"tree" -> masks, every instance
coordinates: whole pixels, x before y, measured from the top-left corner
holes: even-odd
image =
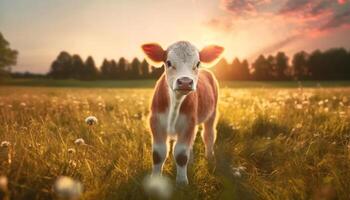
[[[323,58],[322,60],[323,54],[320,50],[316,50],[310,54],[307,64],[311,75],[313,80],[319,80],[323,78],[324,71]]]
[[[272,79],[271,72],[271,65],[269,61],[262,55],[260,55],[255,61],[252,65],[253,71],[253,76],[255,80],[270,80]]]
[[[151,78],[154,79],[158,79],[164,72],[164,65],[161,66],[163,67],[156,67],[152,66],[151,69]]]
[[[55,61],[51,64],[51,68],[48,75],[53,78],[58,79],[65,79],[70,78],[71,74],[72,62],[72,58],[70,54],[64,51],[62,51],[57,57]]]
[[[110,62],[110,77],[113,79],[120,79],[120,74],[118,66],[115,60],[113,58]]]
[[[1,33],[0,34],[0,77],[4,75],[8,72],[9,72],[11,68],[10,67],[14,65],[16,65],[18,53],[17,51],[10,48],[10,46],[9,42],[5,39]]]
[[[307,62],[308,56],[306,52],[302,51],[295,53],[292,60],[293,75],[297,80],[301,80],[305,79],[308,75],[309,71],[308,69]]]
[[[76,54],[72,56],[72,65],[70,70],[70,77],[68,78],[78,79],[82,79],[83,75],[84,67],[85,69],[84,63],[80,56]]]
[[[144,58],[140,65],[141,73],[142,78],[148,78],[149,76],[149,66],[146,60]]]
[[[127,62],[125,58],[123,57],[121,57],[118,62],[119,73],[119,77],[121,77],[121,79],[126,79],[128,78],[127,69]]]
[[[277,79],[281,80],[285,80],[286,78],[286,71],[288,67],[288,59],[289,59],[285,54],[284,52],[278,52],[275,58],[275,67],[276,71]]]
[[[247,60],[245,60],[242,62],[240,62],[238,58],[235,58],[232,63],[230,68],[232,69],[231,72],[230,76],[230,80],[248,80],[249,76],[249,66]]]
[[[130,76],[130,78],[135,79],[141,78],[140,77],[140,64],[141,64],[139,60],[136,58],[134,58],[131,63]]]
[[[85,80],[93,80],[97,79],[98,75],[98,69],[97,69],[94,61],[92,57],[90,56],[86,59],[84,69],[82,74],[82,78]]]
[[[232,67],[230,66],[225,58],[223,58],[213,67],[216,77],[221,80],[230,80],[230,74],[232,74],[232,70],[231,72]]]
[[[106,59],[104,59],[101,66],[100,71],[101,69],[101,77],[105,79],[111,79],[112,77],[111,78],[112,72],[112,68],[110,62]]]

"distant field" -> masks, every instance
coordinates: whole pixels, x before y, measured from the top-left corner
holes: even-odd
[[[36,79],[14,79],[10,80],[1,81],[0,84],[4,85],[13,86],[24,86],[47,87],[73,87],[96,88],[152,88],[155,84],[155,80],[143,80],[103,81],[89,81],[67,80]],[[223,89],[224,87],[233,88],[296,88],[301,86],[304,87],[350,87],[350,81],[300,81],[302,82],[294,81],[221,81],[220,85]]]
[[[350,198],[350,88],[283,89],[279,88],[265,88],[233,89],[221,89],[219,103],[220,117],[218,125],[218,136],[215,149],[216,155],[216,168],[210,167],[204,157],[204,147],[198,133],[194,148],[194,161],[189,166],[189,186],[184,188],[175,187],[175,169],[171,155],[165,165],[165,175],[171,178],[174,189],[172,199],[223,199],[227,200],[244,199],[335,199],[346,200]],[[147,121],[149,101],[152,93],[152,89],[60,88],[0,87],[0,141],[10,141],[9,147],[0,147],[0,174],[8,177],[12,199],[52,199],[52,184],[59,175],[70,176],[80,181],[84,187],[83,200],[110,199],[148,199],[143,190],[142,182],[151,169],[151,140]],[[83,120],[90,115],[96,116],[100,122],[90,128]],[[73,142],[78,138],[84,138],[86,145],[77,145]],[[132,82],[142,86],[141,82]]]

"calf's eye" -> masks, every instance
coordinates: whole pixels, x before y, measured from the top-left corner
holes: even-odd
[[[166,66],[169,67],[167,68],[172,67],[171,63],[168,59],[168,61],[166,61]]]
[[[199,68],[200,64],[200,62],[197,62],[196,67]]]

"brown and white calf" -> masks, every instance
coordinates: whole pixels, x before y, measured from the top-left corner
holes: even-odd
[[[176,182],[182,184],[188,184],[187,171],[187,166],[191,149],[197,132],[196,125],[204,123],[204,131],[202,137],[205,144],[207,158],[214,156],[213,147],[216,137],[216,125],[218,90],[218,85],[216,80],[212,73],[203,69],[199,69],[202,63],[207,65],[218,59],[224,48],[214,45],[208,46],[199,51],[190,42],[180,41],[170,46],[165,50],[157,44],[152,43],[143,45],[142,48],[145,53],[153,65],[160,66],[164,64],[165,68],[165,73],[161,76],[156,85],[151,107],[150,125],[153,138],[153,166],[152,175],[160,175],[169,150],[168,143],[169,138],[176,141],[173,152],[177,167],[177,171]]]

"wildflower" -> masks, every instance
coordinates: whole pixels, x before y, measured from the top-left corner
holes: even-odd
[[[144,189],[147,194],[153,197],[160,199],[169,199],[171,195],[172,191],[172,187],[170,182],[168,178],[165,177],[160,175],[155,175],[157,176],[150,176],[146,177],[143,183]]]
[[[90,116],[86,118],[85,121],[88,125],[93,125],[98,123],[98,121],[96,117],[94,116]]]
[[[85,143],[84,139],[80,138],[77,139],[73,142],[77,145],[85,145]]]
[[[69,177],[65,176],[60,176],[55,182],[53,189],[54,193],[56,194],[58,198],[73,200],[77,200],[81,195],[82,191],[82,186],[80,182],[78,181],[76,181]]]
[[[0,145],[1,148],[5,148],[9,147],[11,143],[8,141],[2,141]]]
[[[328,112],[329,110],[329,108],[327,106],[325,109],[324,107],[324,112]]]
[[[73,148],[69,148],[68,151],[68,153],[72,154],[76,152],[77,151]]]

